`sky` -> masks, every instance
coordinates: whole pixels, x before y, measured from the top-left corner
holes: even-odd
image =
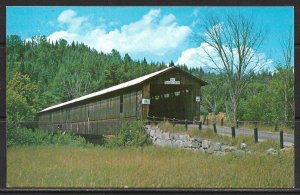
[[[257,57],[264,58],[267,63],[267,68],[271,70],[276,64],[282,60],[280,41],[286,40],[291,31],[293,34],[294,20],[294,12],[293,7],[202,7],[198,6],[176,7],[160,7],[156,6],[148,7],[144,6],[136,7],[111,7],[107,6],[91,7],[70,7],[66,6],[52,7],[23,7],[7,7],[7,24],[6,29],[7,35],[15,34],[20,36],[25,40],[37,35],[45,35],[49,41],[55,41],[62,38],[66,40],[70,43],[73,41],[83,43],[99,51],[108,53],[113,49],[117,49],[123,56],[126,52],[134,59],[142,59],[145,57],[147,61],[162,62],[168,63],[172,60],[177,64],[185,64],[190,67],[204,67],[202,60],[204,57],[203,47],[207,45],[199,40],[193,39],[193,33],[205,33],[201,27],[206,17],[212,15],[220,15],[222,19],[227,14],[241,14],[254,20],[256,25],[264,29],[267,35],[263,45],[259,51],[253,51]],[[205,66],[211,66],[208,62]]]

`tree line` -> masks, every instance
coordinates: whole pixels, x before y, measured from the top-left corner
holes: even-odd
[[[73,42],[69,44],[64,39],[54,42],[49,42],[45,36],[35,36],[29,41],[22,40],[21,36],[15,35],[8,35],[7,40],[7,106],[8,120],[16,121],[29,120],[34,120],[38,111],[46,107],[82,96],[135,78],[164,68],[175,63],[157,62],[148,62],[145,58],[141,60],[134,60],[126,53],[123,57],[116,49],[108,53],[99,52],[81,43]],[[243,120],[274,121],[279,120],[286,121],[294,119],[294,80],[293,67],[283,64],[277,68],[277,72],[272,73],[267,71],[251,72],[251,78],[239,97],[237,116],[237,120]],[[211,112],[214,116],[220,112],[226,112],[229,116],[231,111],[228,107],[228,101],[230,101],[230,89],[228,85],[225,81],[226,77],[225,73],[214,71],[209,72],[205,71],[201,68],[190,68],[185,65],[178,65],[183,69],[191,73],[195,76],[209,83],[210,84],[202,88],[201,114],[206,115]]]

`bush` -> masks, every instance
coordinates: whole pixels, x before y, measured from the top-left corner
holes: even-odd
[[[112,137],[105,140],[105,146],[108,147],[124,147],[131,146],[140,147],[145,145],[149,143],[149,135],[145,132],[144,127],[144,125],[142,121],[136,121],[132,122],[127,122],[122,125],[120,130],[118,134],[117,135]]]
[[[82,146],[86,146],[87,144],[86,140],[82,137],[75,135],[67,133],[65,134],[61,134],[60,132],[54,133],[48,133],[47,131],[39,130],[34,131],[27,128],[18,127],[14,128],[8,129],[7,138],[7,145],[8,147],[12,146],[21,145],[49,145],[53,144],[58,145],[67,145]]]

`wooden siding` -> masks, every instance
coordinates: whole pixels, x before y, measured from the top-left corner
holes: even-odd
[[[140,117],[141,111],[141,90],[123,94],[123,111],[124,112],[120,113],[120,96],[108,97],[110,98],[99,100],[97,101],[58,110],[51,112],[50,111],[39,114],[39,128],[48,130],[53,131],[59,130],[64,131],[69,131],[80,134],[92,135],[107,134],[112,134],[114,129],[121,125],[123,119],[130,120],[135,120]]]

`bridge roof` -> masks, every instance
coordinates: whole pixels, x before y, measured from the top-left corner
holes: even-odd
[[[139,84],[143,83],[145,81],[155,77],[173,69],[179,69],[177,70],[184,72],[182,73],[188,74],[188,76],[192,77],[197,80],[203,85],[206,85],[207,83],[187,72],[182,70],[179,68],[175,66],[173,66],[145,75],[129,81],[110,87],[93,93],[79,97],[69,101],[52,106],[49,107],[44,109],[39,112],[40,113],[58,108],[68,105],[85,100],[95,97],[105,94],[115,91],[123,89],[129,87]]]

